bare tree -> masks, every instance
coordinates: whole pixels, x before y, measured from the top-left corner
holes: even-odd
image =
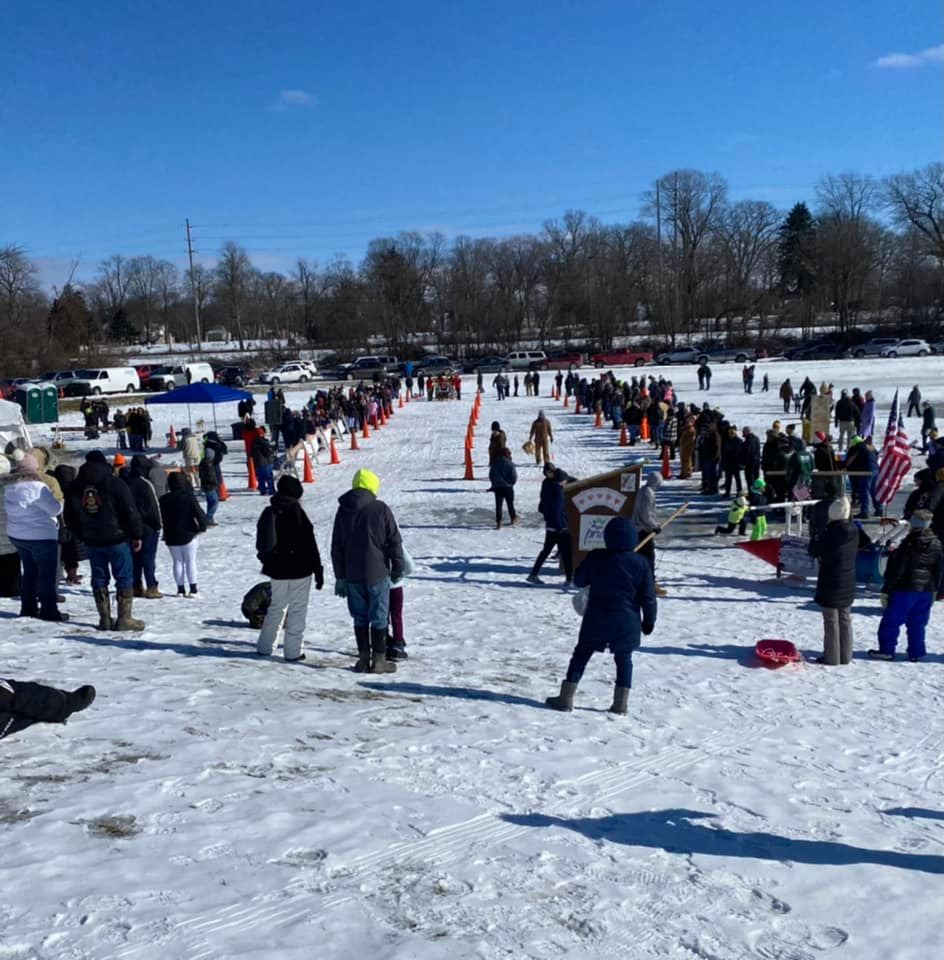
[[[245,350],[245,339],[243,329],[243,313],[245,309],[252,279],[253,269],[246,252],[233,241],[227,241],[221,251],[215,272],[218,296],[225,306],[232,330],[236,335],[241,350]]]
[[[937,258],[940,265],[944,268],[944,163],[937,162],[911,173],[903,173],[888,178],[884,181],[883,190],[884,200],[892,215],[894,222],[902,229],[913,227],[925,241],[927,252]]]
[[[134,298],[136,307],[141,313],[144,323],[145,342],[151,344],[151,321],[159,300],[160,265],[157,259],[152,256],[139,256],[128,260],[126,267],[126,273],[128,280],[127,288],[130,296]]]
[[[27,306],[40,297],[37,272],[35,266],[21,247],[12,246],[0,247],[0,321],[5,325],[17,324],[23,320]]]

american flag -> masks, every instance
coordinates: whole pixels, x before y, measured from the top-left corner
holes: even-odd
[[[885,434],[878,474],[876,479],[875,496],[876,501],[884,505],[891,501],[911,468],[911,460],[909,443],[899,405],[899,394],[896,390]]]

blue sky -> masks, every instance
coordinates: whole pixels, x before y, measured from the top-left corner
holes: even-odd
[[[583,208],[610,222],[636,217],[640,194],[656,176],[680,166],[718,171],[730,181],[732,196],[766,199],[781,207],[812,197],[814,182],[825,173],[851,169],[880,175],[941,159],[944,104],[944,31],[939,0],[766,0],[588,0],[408,2],[202,0],[198,3],[47,0],[6,9],[0,36],[0,242],[21,244],[40,262],[46,283],[61,283],[69,258],[80,257],[80,277],[93,274],[97,261],[112,253],[149,253],[184,263],[183,220],[191,217],[200,257],[211,258],[225,238],[236,239],[266,269],[290,264],[296,253],[324,261],[341,252],[359,261],[370,238],[404,229],[438,229],[447,234],[496,235],[533,230],[568,207]]]

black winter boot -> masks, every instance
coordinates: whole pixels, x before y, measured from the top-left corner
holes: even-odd
[[[370,634],[373,658],[371,673],[378,674],[396,672],[396,663],[388,661],[386,655],[386,640],[387,636],[386,627],[380,628],[370,627]]]
[[[82,711],[91,705],[96,696],[96,691],[94,686],[90,685],[84,685],[71,692],[66,692],[66,707],[69,714]]]
[[[561,686],[561,690],[559,695],[555,697],[548,697],[545,701],[546,705],[553,709],[565,712],[569,712],[573,710],[573,703],[574,697],[578,684],[563,680]]]
[[[354,667],[354,672],[363,673],[367,673],[371,672],[371,652],[370,629],[368,626],[354,626],[355,634],[358,652],[358,660]]]
[[[12,712],[35,721],[54,723],[61,723],[66,720],[70,712],[67,706],[67,694],[63,691],[38,683],[23,681],[12,681],[13,691]]]

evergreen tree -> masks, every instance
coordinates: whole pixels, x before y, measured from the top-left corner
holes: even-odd
[[[800,201],[792,208],[779,229],[778,256],[781,295],[786,299],[795,298],[810,300],[816,285],[816,221],[806,205]]]

